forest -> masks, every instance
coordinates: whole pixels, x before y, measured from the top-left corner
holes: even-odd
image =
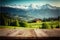
[[[39,19],[41,20],[37,19],[36,21],[36,18],[34,22],[34,20],[29,21],[21,20],[18,18],[11,17],[9,13],[0,13],[0,28],[3,26],[11,27],[15,26],[13,27],[19,27],[28,28],[32,28],[45,29],[49,29],[60,28],[60,16],[59,16],[55,18],[49,18]]]

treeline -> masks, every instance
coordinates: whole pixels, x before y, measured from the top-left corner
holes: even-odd
[[[51,17],[52,18],[45,18],[44,17],[43,22],[50,21],[60,21],[60,16],[59,16],[55,18]]]
[[[29,26],[30,24],[28,22],[24,20],[21,20],[19,18],[15,18],[13,16],[10,16],[11,14],[8,13],[0,13],[0,26],[16,26],[16,27],[31,27]],[[42,21],[42,22],[44,22],[44,23],[38,25],[38,23],[36,23],[38,28],[46,29],[46,28],[60,28],[60,24],[59,23],[60,23],[60,16],[58,16],[57,18],[48,18],[48,19],[44,18]],[[49,21],[50,23],[46,22]],[[54,21],[57,21],[57,22],[54,22]],[[42,27],[40,27],[42,25]],[[31,24],[34,25],[34,24]],[[33,22],[32,22],[33,23]],[[34,27],[34,26],[33,27]]]
[[[16,26],[21,27],[19,26],[24,27],[28,24],[26,24],[27,22],[23,20],[22,22],[19,18],[14,18],[14,17],[10,15],[12,14],[7,13],[0,13],[0,26]]]

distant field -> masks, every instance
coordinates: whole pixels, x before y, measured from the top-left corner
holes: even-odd
[[[0,28],[19,28],[17,29],[23,28],[24,29],[25,28],[30,29],[39,28],[37,29],[42,29],[43,26],[48,28],[49,29],[51,29],[51,27],[55,28],[59,26],[60,29],[60,21],[52,21],[50,22],[46,22],[34,23],[30,23],[26,24],[29,26],[24,27],[12,26],[0,26]],[[44,24],[45,25],[43,25],[43,24]]]
[[[37,29],[35,28],[31,28],[23,27],[11,26],[0,26],[0,28],[4,28],[13,29]]]
[[[29,27],[31,28],[35,28],[33,27],[37,28],[41,28],[43,23],[47,25],[46,26],[50,27],[53,26],[54,27],[59,26],[60,28],[60,22],[58,21],[54,21],[50,22],[46,22],[34,23],[29,23]]]

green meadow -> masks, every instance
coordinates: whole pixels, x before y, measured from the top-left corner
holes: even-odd
[[[41,29],[49,29],[60,28],[60,21],[49,21],[51,22],[46,22],[34,23],[30,23],[24,22],[26,23],[18,24],[21,26],[0,26],[0,28],[16,28],[21,29],[19,28],[26,29],[24,28],[31,29],[36,29],[34,28]]]
[[[44,18],[43,20],[41,19],[35,19],[30,21],[20,20],[19,18],[15,18],[15,20],[13,17],[7,16],[8,12],[7,14],[3,13],[0,13],[0,20],[1,18],[0,23],[0,28],[31,28],[44,29],[49,29],[60,28],[60,16],[59,16],[56,18],[47,18],[49,19]]]

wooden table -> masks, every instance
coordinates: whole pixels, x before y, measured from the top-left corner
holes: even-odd
[[[9,39],[7,40],[12,39],[10,40],[19,39],[36,39],[47,40],[51,40],[49,39],[57,40],[55,39],[60,40],[60,29],[11,29],[3,28],[5,29],[0,29],[0,39]]]

